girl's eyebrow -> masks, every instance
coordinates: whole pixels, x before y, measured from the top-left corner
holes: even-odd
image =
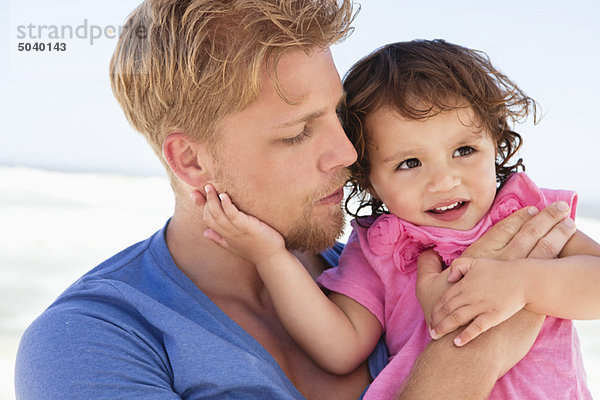
[[[405,159],[411,157],[416,153],[418,149],[412,149],[410,150],[402,150],[392,154],[382,160],[383,163],[387,163],[400,159]]]
[[[469,144],[477,143],[485,139],[486,137],[485,135],[480,132],[474,133],[476,132],[472,132],[472,135],[469,135],[469,137],[463,137],[455,143],[455,146],[459,146]]]
[[[420,149],[418,148],[413,148],[408,150],[401,150],[386,157],[381,161],[384,163],[389,163],[400,159],[404,160],[408,158],[412,158],[419,153]],[[478,133],[474,133],[467,138],[463,137],[459,140],[454,143],[453,147],[458,147],[466,145],[479,143],[480,141],[484,139],[484,135]]]

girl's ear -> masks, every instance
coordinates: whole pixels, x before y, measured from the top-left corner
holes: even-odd
[[[172,133],[164,140],[162,148],[163,156],[173,173],[184,183],[194,188],[201,188],[213,178],[212,173],[213,158],[207,150],[206,144],[201,144],[197,141],[182,133]]]

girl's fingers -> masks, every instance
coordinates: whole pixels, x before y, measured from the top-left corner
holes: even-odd
[[[433,307],[431,313],[431,327],[436,325],[457,309],[467,304],[467,299],[464,294],[462,281],[452,286],[446,290]]]
[[[221,193],[218,197],[219,197],[221,204],[223,210],[225,214],[234,225],[237,225],[241,214],[237,207],[233,204],[229,195],[225,193]]]
[[[480,312],[476,306],[472,305],[465,305],[454,310],[450,313],[437,324],[432,323],[431,328],[431,332],[432,338],[437,339],[452,331],[456,330],[457,328],[466,324],[478,315]]]
[[[209,228],[204,231],[204,236],[209,239],[216,243],[220,246],[226,249],[229,249],[229,246],[225,239],[215,231]]]
[[[205,222],[213,229],[217,229],[222,234],[221,229],[230,229],[230,221],[225,213],[221,204],[221,200],[213,186],[209,184],[205,185],[206,197],[206,204],[204,210]],[[207,218],[208,215],[211,218]]]
[[[477,316],[469,326],[454,339],[454,344],[457,346],[462,346],[466,344],[484,332],[496,325],[490,315],[486,313]]]

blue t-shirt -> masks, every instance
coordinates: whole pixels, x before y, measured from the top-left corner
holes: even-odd
[[[174,263],[165,241],[166,226],[148,239],[132,246],[104,262],[73,284],[39,317],[30,325],[22,337],[17,357],[15,380],[17,399],[162,399],[303,399],[270,354],[254,339],[224,313],[185,276]],[[342,245],[338,245],[322,255],[330,264],[336,265]],[[380,347],[373,360],[382,357]]]

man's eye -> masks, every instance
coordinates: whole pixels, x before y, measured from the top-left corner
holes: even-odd
[[[299,134],[295,136],[290,138],[286,138],[282,139],[282,141],[285,145],[289,145],[289,146],[301,143],[307,138],[310,137],[312,132],[308,126],[305,126],[303,131]]]
[[[404,161],[400,163],[396,169],[398,170],[403,169],[410,169],[415,168],[421,166],[421,162],[417,159],[416,158],[412,158]]]
[[[475,150],[475,149],[470,146],[462,146],[455,150],[453,154],[453,157],[461,157],[469,155],[476,151]]]

